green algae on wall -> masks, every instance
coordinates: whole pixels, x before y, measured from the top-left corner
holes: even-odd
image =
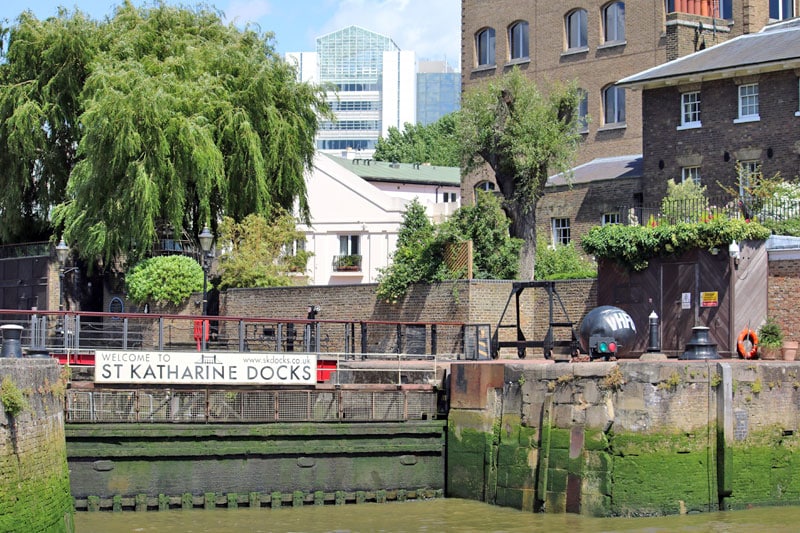
[[[30,532],[35,531],[61,533],[74,531],[73,516],[73,501],[71,497],[63,420],[63,399],[58,392],[58,388],[48,384],[59,382],[59,367],[56,360],[31,360],[20,358],[0,358],[0,373],[15,383],[19,389],[25,391],[26,408],[12,416],[4,411],[0,413],[0,532]]]

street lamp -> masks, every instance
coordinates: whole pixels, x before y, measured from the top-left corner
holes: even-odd
[[[64,290],[65,264],[69,254],[69,248],[62,237],[56,248],[56,253],[59,264],[59,311],[62,311],[64,306]]]
[[[208,273],[210,269],[210,252],[214,236],[206,225],[198,236],[203,254],[202,257],[202,267],[204,275],[203,283],[202,324],[201,337],[202,347],[202,351],[206,350],[207,326],[207,321],[205,318],[208,310],[207,303],[207,287]]]

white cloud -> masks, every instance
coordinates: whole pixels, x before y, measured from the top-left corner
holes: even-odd
[[[334,15],[324,23],[318,35],[323,35],[351,25],[356,25],[392,38],[401,49],[414,51],[418,59],[447,60],[451,65],[458,66],[460,62],[460,15],[461,11],[460,0],[341,0]]]

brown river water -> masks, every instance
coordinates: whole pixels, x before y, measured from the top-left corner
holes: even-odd
[[[436,499],[438,500],[396,503],[268,509],[204,510],[175,511],[77,513],[75,519],[76,533],[120,533],[137,532],[180,533],[201,533],[264,532],[296,533],[415,532],[443,533],[458,532],[487,532],[506,533],[529,532],[565,533],[626,532],[649,533],[685,532],[690,533],[779,533],[800,531],[800,507],[778,507],[651,518],[592,518],[566,514],[534,514],[462,499]]]

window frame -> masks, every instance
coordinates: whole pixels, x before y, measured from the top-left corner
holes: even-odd
[[[488,180],[483,180],[474,185],[474,190],[477,190],[487,192],[494,192],[496,189],[496,184]]]
[[[555,217],[551,219],[551,238],[553,246],[564,245],[568,245],[571,241],[571,226],[569,218],[559,218]]]
[[[743,198],[746,194],[745,187],[751,190],[754,184],[752,178],[754,176],[758,176],[761,172],[761,160],[745,160],[743,161],[738,161],[739,167],[745,171],[739,173],[738,177],[739,187],[739,194]]]
[[[684,183],[688,181],[689,179],[693,180],[695,184],[700,185],[702,176],[700,166],[686,166],[681,168],[681,182]]]
[[[602,10],[603,32],[604,43],[609,44],[618,44],[626,42],[625,29],[625,3],[620,1],[608,3]],[[611,29],[613,29],[613,37],[609,37]],[[608,22],[613,22],[613,28],[611,28]]]
[[[569,51],[575,51],[588,49],[588,14],[585,9],[579,8],[571,11],[565,15],[565,25],[566,49]],[[573,45],[576,40],[577,42]]]
[[[794,0],[769,0],[769,18],[772,20],[785,20],[794,17],[795,9]],[[785,12],[788,7],[789,13]]]
[[[760,120],[759,107],[759,87],[757,82],[753,83],[742,84],[737,86],[737,100],[738,118],[734,120],[734,123],[751,122]],[[754,88],[756,92],[747,92],[748,90]],[[748,109],[755,112],[744,113]]]
[[[603,213],[601,216],[601,225],[604,226],[608,225],[621,224],[621,217],[619,212],[611,212],[609,213]]]
[[[496,65],[496,33],[493,27],[487,27],[478,31],[475,36],[475,53],[476,65],[479,67],[487,67]]]
[[[681,93],[681,110],[680,125],[678,129],[689,129],[702,127],[701,116],[701,98],[700,91],[692,91]],[[694,120],[687,120],[687,117],[696,119]],[[694,100],[690,100],[690,98],[694,98]]]
[[[338,234],[339,248],[339,255],[361,255],[361,248],[360,244],[361,236],[360,234]]]
[[[509,50],[509,59],[512,61],[522,61],[530,58],[530,44],[529,35],[530,27],[527,21],[521,20],[515,22],[509,26],[508,30]]]
[[[625,89],[616,86],[612,84],[603,89],[602,93],[603,99],[603,114],[604,124],[610,126],[626,124],[626,114],[625,105],[626,101],[625,94]],[[609,93],[613,91],[613,108],[610,109]],[[613,114],[614,121],[609,121],[610,110]]]
[[[578,131],[582,133],[587,133],[588,131],[589,116],[588,109],[588,99],[589,95],[587,91],[579,87],[578,92],[579,99],[578,106],[578,115],[577,117]]]

